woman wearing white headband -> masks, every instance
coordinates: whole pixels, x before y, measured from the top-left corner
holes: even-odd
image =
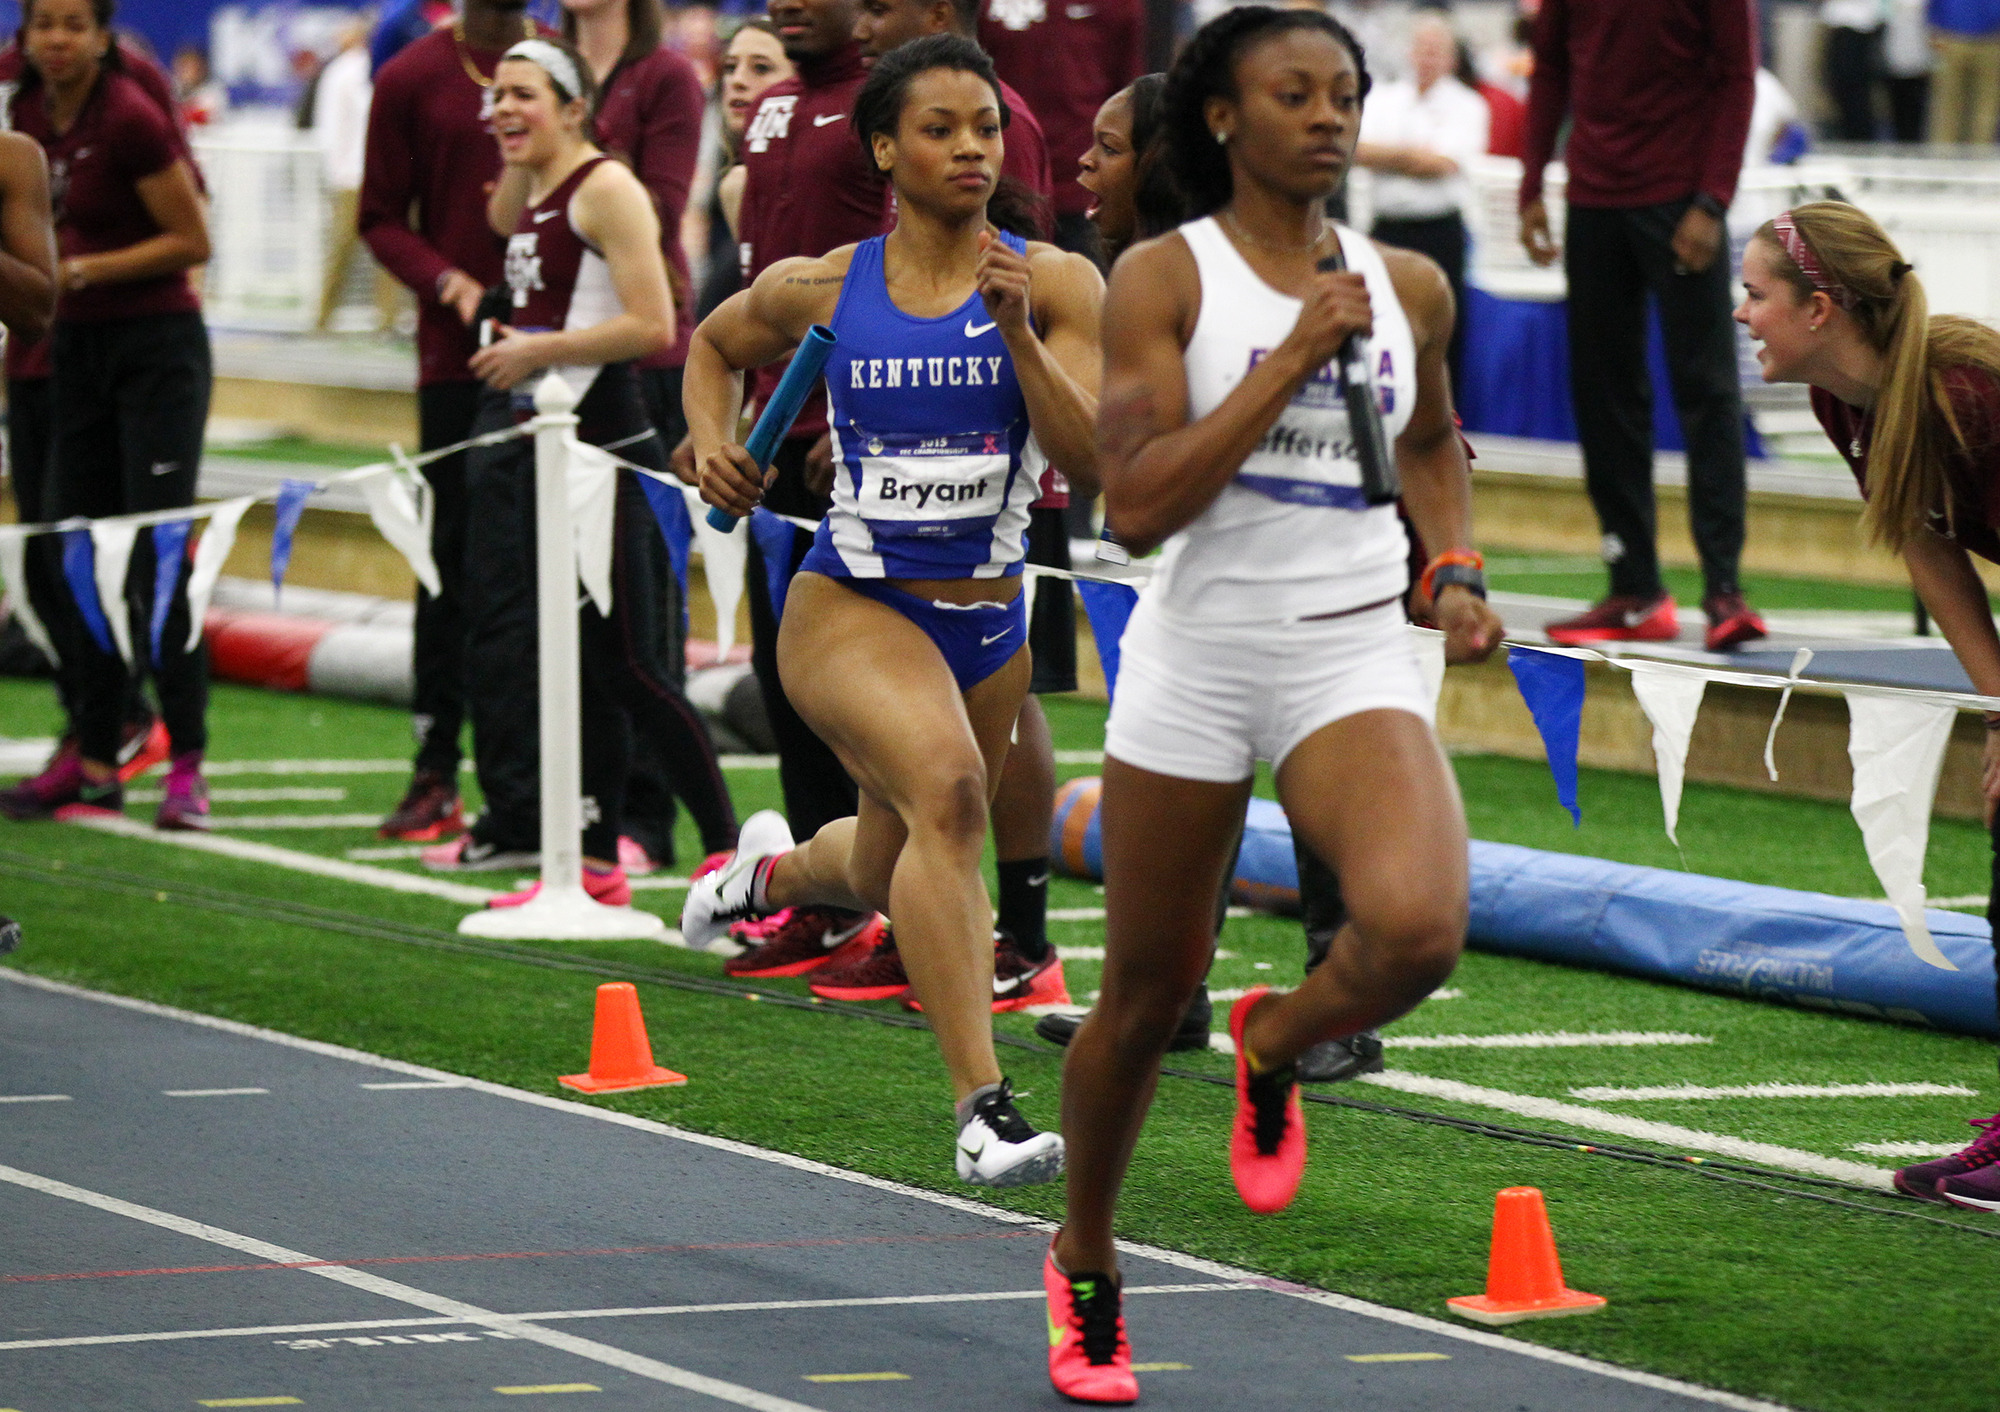
[[[1980,695],[2000,696],[2000,637],[1972,556],[2000,564],[2000,333],[1969,318],[1930,315],[1922,283],[1875,219],[1845,202],[1818,202],[1799,207],[1760,227],[1745,250],[1742,273],[1745,296],[1735,315],[1757,342],[1764,381],[1809,383],[1814,411],[1867,498],[1862,521],[1873,539],[1905,559],[1913,584]],[[1999,1116],[1972,1122],[1982,1135],[1956,1154],[1899,1170],[1894,1183],[1907,1196],[1981,1210],[2000,1210],[2000,1120]],[[1994,830],[2000,793],[2000,713],[1988,713],[1983,783],[1985,821]],[[1994,895],[1988,918],[2000,923],[2000,831],[1995,831]]]
[[[631,171],[596,148],[588,133],[592,80],[572,49],[551,39],[529,39],[509,49],[496,70],[491,117],[509,183],[523,187],[526,200],[508,229],[503,308],[469,366],[488,386],[476,428],[489,431],[532,415],[531,388],[545,370],[559,371],[580,396],[578,436],[640,464],[664,467],[664,453],[646,418],[631,361],[672,344],[674,318],[653,203]],[[468,463],[469,519],[466,556],[467,682],[478,770],[488,809],[471,831],[471,847],[530,851],[540,835],[535,674],[534,473],[531,443],[519,439],[473,451]],[[622,552],[626,534],[649,513],[629,473],[619,473],[612,614],[581,607],[583,767],[587,825],[583,835],[586,891],[610,905],[628,903],[631,891],[616,854],[632,726],[660,743],[676,776],[697,774],[699,761],[675,759],[706,749],[705,729],[657,661],[659,595],[641,557]],[[496,899],[496,906],[519,905],[534,891]]]

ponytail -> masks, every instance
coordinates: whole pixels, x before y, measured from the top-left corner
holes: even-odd
[[[1883,374],[1874,406],[1863,523],[1872,541],[1900,554],[1935,516],[1950,530],[1955,506],[1946,475],[1947,459],[1968,449],[1966,433],[1951,405],[1947,376],[1965,367],[2000,377],[2000,333],[1968,317],[1930,315],[1925,287],[1878,222],[1854,206],[1829,200],[1800,206],[1755,233],[1775,252],[1774,267],[1802,301],[1821,291],[1851,315],[1868,344],[1882,356]]]

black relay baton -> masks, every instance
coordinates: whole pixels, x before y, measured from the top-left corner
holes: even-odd
[[[1350,423],[1350,433],[1361,469],[1361,486],[1365,503],[1372,507],[1394,504],[1400,497],[1400,483],[1397,468],[1386,439],[1375,385],[1364,354],[1361,334],[1355,333],[1344,340],[1336,356],[1341,375],[1341,384]],[[1342,253],[1338,249],[1315,266],[1321,272],[1344,272],[1346,268]]]

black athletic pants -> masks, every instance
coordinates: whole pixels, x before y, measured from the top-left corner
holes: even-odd
[[[659,530],[631,473],[620,472],[614,525],[612,614],[606,618],[586,598],[579,607],[582,767],[585,855],[615,861],[629,773],[633,730],[652,739],[705,839],[729,847],[736,834],[734,811],[703,721],[658,661],[660,588],[652,573]],[[539,722],[533,442],[523,438],[468,452],[465,574],[466,695],[474,730],[475,760],[487,807],[472,831],[479,840],[508,850],[539,848]],[[578,410],[583,440],[609,445],[647,427],[630,367],[615,365],[601,371]],[[506,395],[487,395],[476,426],[483,432],[514,421]],[[665,451],[651,438],[618,449],[623,459],[664,469]]]
[[[1385,244],[1426,254],[1438,263],[1446,275],[1451,288],[1457,313],[1447,357],[1453,388],[1462,386],[1462,360],[1465,332],[1465,275],[1468,239],[1463,219],[1456,211],[1444,216],[1406,219],[1385,217],[1374,220],[1371,232],[1372,238]]]
[[[7,452],[18,523],[45,521],[45,499],[52,447],[51,378],[8,379]],[[65,592],[59,566],[62,539],[51,534],[30,538],[24,546],[25,591],[33,609],[46,625],[57,611],[60,598]],[[67,662],[54,663],[57,695],[67,723],[71,719],[74,688]]]
[[[833,752],[798,715],[785,692],[777,666],[778,618],[770,599],[766,563],[754,536],[748,544],[747,586],[752,628],[752,662],[779,757],[780,782],[788,821],[796,839],[807,840],[827,823],[856,814],[859,792]],[[782,443],[773,463],[779,475],[764,503],[772,511],[802,518],[820,518],[827,504],[810,495],[803,484],[803,458],[816,438],[796,437]],[[785,577],[795,575],[812,543],[811,535],[797,531]],[[842,670],[837,663],[828,662],[823,670]]]
[[[1859,30],[1842,26],[1826,30],[1824,57],[1824,82],[1838,112],[1832,135],[1841,141],[1870,142],[1877,138],[1874,98],[1874,87],[1878,71],[1882,29]]]
[[[1730,297],[1731,272],[1727,249],[1700,273],[1677,273],[1670,242],[1689,200],[1629,209],[1569,207],[1565,245],[1571,390],[1589,491],[1601,525],[1612,593],[1651,598],[1665,591],[1658,567],[1653,469],[1652,394],[1647,359],[1647,301],[1650,293],[1657,303],[1673,393],[1687,445],[1690,522],[1709,595],[1736,591],[1745,520],[1743,416]]]
[[[434,508],[431,547],[443,592],[433,597],[422,585],[417,586],[414,623],[412,728],[418,746],[415,769],[435,772],[455,782],[462,757],[460,738],[466,715],[464,665],[466,626],[464,583],[467,514],[466,453],[461,452],[427,464],[422,471],[431,488]],[[421,448],[428,452],[471,437],[480,406],[482,385],[472,381],[436,383],[418,389]]]
[[[201,314],[191,312],[91,322],[60,322],[55,326],[50,401],[51,455],[44,484],[42,512],[47,518],[96,517],[190,506],[194,500],[212,382],[210,347]],[[151,621],[156,575],[152,532],[143,529],[134,543],[124,601],[101,604],[106,616],[126,612],[136,668],[97,645],[67,589],[60,592],[46,621],[66,667],[79,746],[86,759],[115,762],[135,675],[152,674],[174,754],[205,750],[208,677],[205,643],[189,651],[188,563],[184,561],[175,583],[157,664],[151,661]],[[54,554],[60,555],[60,540],[50,536]]]

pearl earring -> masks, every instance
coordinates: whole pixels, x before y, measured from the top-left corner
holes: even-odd
[[[1214,134],[1216,142],[1220,145],[1226,145],[1229,140],[1229,134],[1225,131],[1218,131]]]

